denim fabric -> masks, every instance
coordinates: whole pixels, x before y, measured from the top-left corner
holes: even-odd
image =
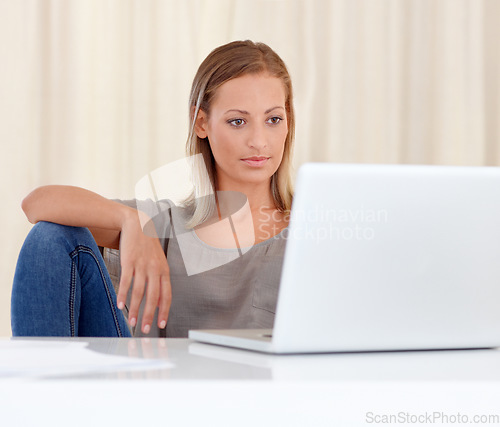
[[[116,306],[116,295],[107,270],[96,243],[88,229],[61,225],[47,222],[39,222],[32,228],[25,241],[19,256],[14,279],[11,303],[11,323],[13,336],[80,336],[131,337],[124,315]]]

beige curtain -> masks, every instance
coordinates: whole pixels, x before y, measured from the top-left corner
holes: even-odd
[[[20,209],[21,198],[37,185],[56,183],[80,185],[110,197],[133,197],[135,183],[146,173],[183,156],[187,127],[187,100],[191,81],[199,62],[215,47],[230,40],[248,38],[268,43],[286,60],[294,80],[297,117],[296,166],[306,161],[500,165],[500,49],[500,1],[494,0],[81,0],[0,0],[0,158],[2,191],[0,269],[0,335],[10,335],[9,299],[16,258],[29,226]]]

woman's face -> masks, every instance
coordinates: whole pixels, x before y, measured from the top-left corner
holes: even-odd
[[[215,159],[219,190],[238,190],[241,186],[249,184],[267,183],[278,168],[281,162],[288,128],[285,106],[286,96],[284,87],[280,79],[265,73],[245,75],[228,81],[219,87],[211,104],[209,117],[205,112],[200,111],[195,129],[200,138],[208,138],[213,155]]]

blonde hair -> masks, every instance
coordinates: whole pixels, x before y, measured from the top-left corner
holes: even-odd
[[[293,104],[293,96],[291,79],[285,64],[278,54],[265,44],[248,40],[231,42],[214,49],[200,65],[193,81],[189,102],[190,120],[190,129],[186,147],[187,155],[203,161],[194,161],[192,167],[194,190],[190,197],[186,200],[185,204],[190,210],[191,218],[186,227],[191,228],[202,223],[214,214],[216,209],[215,198],[210,196],[217,188],[217,178],[214,158],[207,138],[199,138],[195,131],[195,125],[200,109],[209,115],[211,104],[219,87],[226,82],[246,74],[257,74],[265,72],[280,79],[283,83],[285,90],[285,104],[288,127],[281,164],[271,178],[271,191],[275,206],[280,211],[288,213],[291,207],[293,195],[293,189],[291,181],[291,172],[292,152],[295,129],[295,120]]]

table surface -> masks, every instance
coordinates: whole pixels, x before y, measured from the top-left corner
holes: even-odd
[[[437,351],[362,352],[348,353],[293,355],[269,355],[262,353],[195,342],[189,339],[133,338],[110,339],[106,338],[73,338],[68,341],[87,342],[89,349],[100,353],[143,358],[158,358],[171,362],[173,366],[158,370],[90,374],[77,377],[81,379],[126,379],[205,380],[319,381],[332,382],[359,381],[396,381],[400,382],[415,381],[500,381],[500,349],[492,349]],[[54,338],[45,338],[46,341],[54,341]]]
[[[416,417],[439,413],[443,416],[467,416],[471,420],[474,415],[500,415],[500,349],[436,351],[373,352],[301,355],[271,355],[204,344],[185,339],[136,339],[78,338],[71,341],[88,342],[88,348],[101,353],[152,359],[158,358],[170,362],[164,369],[99,373],[5,383],[0,382],[0,419],[16,420],[16,425],[42,425],[41,419],[52,425],[63,425],[77,411],[79,416],[72,420],[72,425],[90,425],[97,415],[102,423],[133,425],[147,422],[156,423],[160,419],[178,420],[183,425],[290,425],[363,425],[375,422],[373,417],[396,414]]]

